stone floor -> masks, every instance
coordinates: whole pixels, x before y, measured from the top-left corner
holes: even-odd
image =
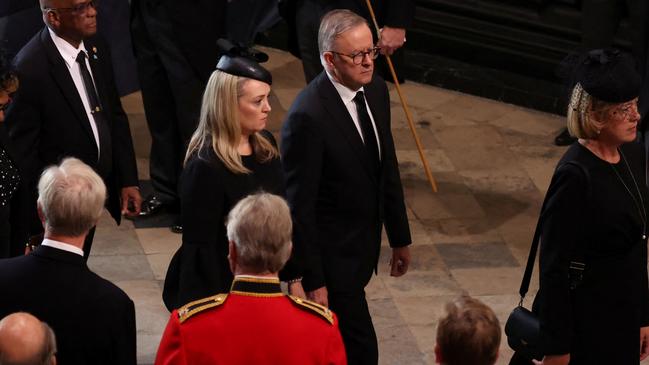
[[[387,266],[389,250],[385,249],[379,263],[379,275],[373,278],[366,290],[379,339],[381,364],[433,364],[436,325],[446,302],[466,291],[495,309],[502,324],[518,301],[517,292],[538,212],[554,166],[565,149],[552,146],[553,137],[565,123],[560,117],[408,81],[402,88],[410,105],[431,168],[440,190],[433,195],[427,182],[396,91],[392,86],[392,124],[413,237],[411,269],[406,276],[396,279],[388,276]],[[90,262],[91,269],[113,281],[127,292],[136,303],[138,336],[138,361],[143,364],[152,363],[168,314],[161,301],[161,287],[170,258],[180,244],[181,236],[170,232],[168,228],[127,220],[118,228],[106,216],[99,225]],[[285,52],[267,49],[270,55],[268,66],[274,76],[271,119],[268,128],[277,133],[288,108],[304,83],[300,62]],[[148,152],[150,140],[144,119],[140,94],[133,94],[122,99],[130,119],[142,180],[148,179]],[[499,364],[506,364],[512,354],[503,340]],[[536,292],[536,276],[532,281],[532,293]]]

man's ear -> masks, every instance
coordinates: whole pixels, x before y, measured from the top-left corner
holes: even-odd
[[[335,55],[331,52],[327,51],[328,52],[324,52],[321,56],[326,64],[329,68],[333,68],[334,66],[333,62],[334,56]]]
[[[55,31],[60,27],[60,22],[59,15],[56,11],[52,10],[45,10],[43,16],[46,23],[47,24]]]
[[[45,219],[40,202],[38,202],[37,205],[37,210],[38,216],[43,226],[44,229],[45,227]]]
[[[236,270],[238,256],[237,255],[236,247],[233,241],[229,241],[228,248],[228,260],[231,272],[234,274]]]
[[[441,354],[441,350],[438,344],[436,343],[434,350],[435,356],[435,363],[439,364],[443,364],[444,360]]]

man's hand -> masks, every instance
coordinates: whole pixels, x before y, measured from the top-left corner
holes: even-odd
[[[379,40],[377,46],[381,48],[381,54],[388,55],[392,55],[398,48],[402,47],[405,42],[405,37],[406,31],[402,28],[393,28],[385,26],[381,30]]]
[[[121,211],[122,215],[133,216],[139,215],[141,208],[142,198],[140,192],[138,188],[134,186],[130,186],[122,188],[121,193],[121,203],[122,209]],[[129,203],[133,204],[132,205],[132,209],[129,209]]]
[[[297,282],[292,282],[288,284],[288,290],[290,295],[298,297],[305,299],[307,299],[306,293],[305,292],[301,283],[301,281],[295,281]]]
[[[570,354],[567,354],[563,355],[555,355],[545,356],[542,361],[532,360],[532,362],[536,365],[568,365],[570,361]]]
[[[328,292],[325,286],[319,288],[312,291],[310,291],[306,293],[307,299],[322,305],[328,307]]]
[[[410,257],[409,246],[403,247],[397,247],[392,249],[392,258],[390,261],[391,270],[390,275],[394,277],[399,277],[403,275],[407,272],[409,265],[410,261]]]
[[[640,330],[640,361],[644,360],[649,354],[649,327],[641,327]]]

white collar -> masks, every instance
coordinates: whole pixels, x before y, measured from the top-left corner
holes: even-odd
[[[76,48],[65,40],[57,35],[53,30],[48,27],[49,32],[53,42],[59,52],[68,66],[69,67],[75,63],[78,55],[79,51],[83,51],[88,57],[88,53],[86,49],[83,41],[81,41],[78,48]]]
[[[51,247],[65,251],[77,254],[83,257],[84,255],[84,251],[79,248],[70,244],[45,238],[42,242],[41,245],[43,246],[47,246]]]
[[[328,70],[325,70],[327,76],[332,83],[335,88],[338,92],[342,100],[345,105],[352,101],[356,96],[359,91],[364,92],[364,87],[361,87],[357,90],[353,90],[335,80]]]

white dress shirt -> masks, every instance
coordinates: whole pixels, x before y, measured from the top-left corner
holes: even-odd
[[[86,53],[85,62],[94,84],[94,79],[88,59],[88,53],[82,40],[78,48],[76,48],[62,38],[57,35],[48,27],[49,32],[54,44],[65,62],[74,83],[88,117],[98,150],[98,155],[99,157],[100,145],[97,125],[92,113],[85,86],[81,73],[79,64],[76,61],[79,51]]]
[[[367,111],[370,117],[375,136],[376,136],[379,155],[379,160],[381,157],[381,146],[375,122],[370,108],[367,102],[367,97],[362,87],[355,91],[339,83],[326,71],[328,77],[334,86],[340,96],[352,119],[361,138],[365,143],[363,133],[358,116],[358,112],[354,100],[358,91],[362,91],[365,96],[365,102]]]
[[[77,254],[83,257],[84,255],[84,251],[79,248],[75,246],[66,243],[45,238],[42,242],[41,245],[51,247],[65,251]]]

